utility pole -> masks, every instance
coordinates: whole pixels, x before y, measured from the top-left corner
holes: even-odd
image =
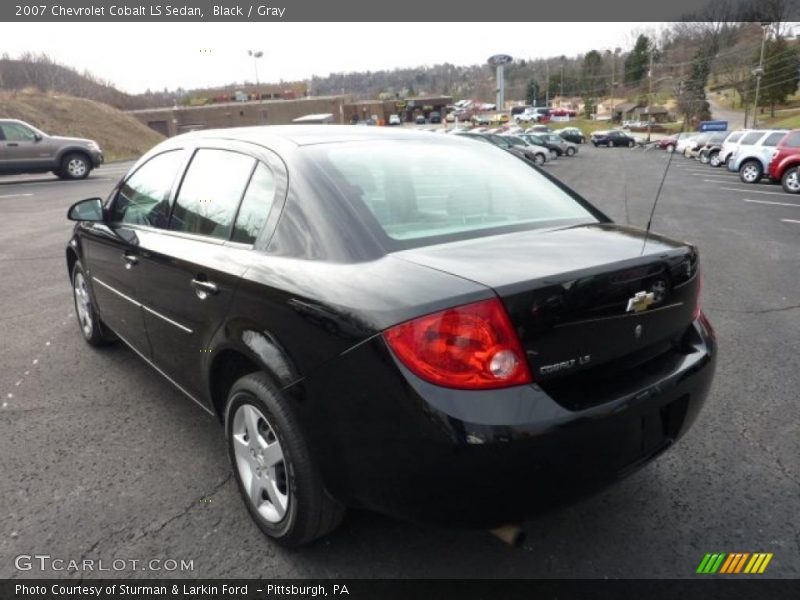
[[[753,117],[753,129],[757,128],[758,108],[758,102],[761,79],[764,73],[764,69],[763,65],[764,61],[765,43],[770,22],[761,22],[761,25],[763,32],[759,64],[757,68],[753,70],[753,73],[756,77],[756,87],[754,100]]]
[[[648,99],[647,114],[648,118],[647,135],[647,142],[651,142],[652,104],[652,93],[653,71],[654,48],[651,48],[649,59],[648,84]]]
[[[544,106],[549,107],[550,103],[549,98],[550,78],[549,73],[549,62],[546,62],[546,102]]]
[[[560,79],[560,96],[559,107],[561,107],[563,103],[564,84],[563,80],[564,74],[564,63],[563,58],[561,62]]]

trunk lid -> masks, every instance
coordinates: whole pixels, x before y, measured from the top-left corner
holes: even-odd
[[[691,245],[650,234],[645,244],[644,231],[615,224],[604,223],[556,230],[520,232],[404,251],[397,254],[399,258],[475,281],[492,288],[502,300],[518,333],[536,383],[543,383],[593,369],[602,365],[638,364],[675,346],[691,324],[699,285],[697,252]]]

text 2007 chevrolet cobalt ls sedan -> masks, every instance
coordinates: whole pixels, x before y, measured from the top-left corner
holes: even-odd
[[[501,149],[455,137],[389,130],[293,126],[196,132],[166,140],[140,159],[105,202],[92,198],[73,205],[68,216],[78,222],[66,252],[81,333],[94,346],[118,337],[204,409],[223,421],[236,480],[252,517],[266,534],[286,545],[304,544],[334,529],[348,504],[405,518],[475,525],[507,524],[571,489],[593,489],[647,462],[688,431],[712,381],[716,352],[712,329],[701,312],[698,254],[692,246],[615,224],[582,198],[530,165]]]

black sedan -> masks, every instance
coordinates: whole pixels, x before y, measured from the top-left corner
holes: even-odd
[[[634,147],[637,143],[637,139],[622,131],[616,130],[610,130],[612,131],[600,132],[596,132],[591,136],[591,140],[594,146],[621,147]]]
[[[201,131],[170,138],[143,156],[104,201],[96,197],[72,205],[68,217],[77,222],[65,253],[81,335],[94,347],[120,339],[223,426],[235,479],[252,518],[267,535],[285,545],[304,544],[336,528],[347,505],[372,509],[403,518],[487,526],[512,522],[562,494],[593,489],[641,467],[685,434],[697,416],[712,381],[716,351],[712,329],[701,311],[698,253],[693,246],[616,224],[574,192],[517,157],[488,144],[421,132],[328,126],[288,126]],[[113,377],[119,360],[98,376]]]
[[[570,127],[561,129],[555,131],[556,134],[560,136],[564,139],[570,142],[577,144],[582,144],[586,142],[586,138],[582,131],[575,127]]]

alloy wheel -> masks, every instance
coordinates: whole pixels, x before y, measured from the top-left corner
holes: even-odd
[[[87,166],[86,162],[80,158],[73,158],[67,162],[67,171],[70,176],[74,178],[78,178],[82,177],[86,174]]]
[[[785,191],[792,193],[800,193],[800,180],[798,177],[797,169],[792,169],[786,176],[784,179],[783,184]]]
[[[749,183],[754,183],[758,178],[760,173],[758,168],[755,165],[749,164],[742,167],[742,179]]]
[[[74,279],[74,283],[73,287],[74,291],[75,304],[78,315],[79,324],[86,338],[92,338],[93,328],[91,307],[91,303],[85,279],[81,272],[76,272]]]
[[[243,486],[247,492],[247,499],[263,519],[271,523],[279,523],[286,514],[290,500],[290,490],[286,465],[283,450],[271,425],[262,412],[254,404],[241,404],[234,414],[232,432],[232,443],[234,447],[236,467]]]

